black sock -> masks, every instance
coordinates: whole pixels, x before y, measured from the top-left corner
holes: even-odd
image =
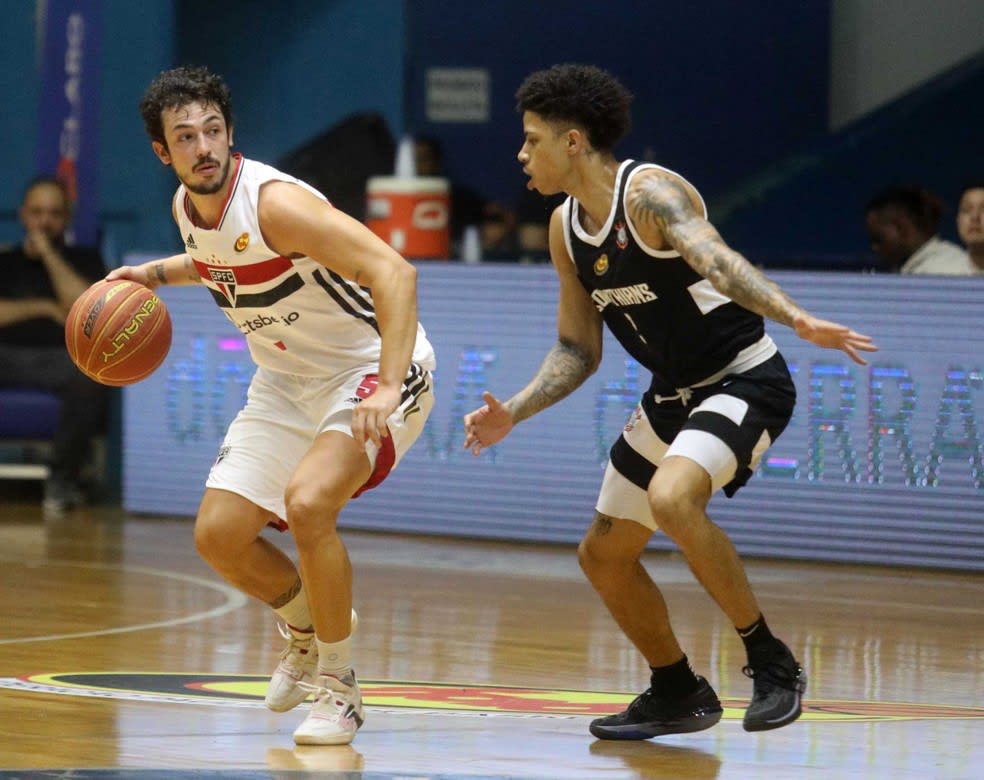
[[[780,641],[773,636],[763,616],[760,614],[758,620],[746,628],[735,628],[744,643],[749,660],[751,661],[753,656],[761,658],[762,656],[769,655],[778,649],[784,647]]]
[[[651,667],[651,688],[656,696],[670,698],[682,698],[694,692],[699,687],[699,681],[690,666],[687,658],[685,655],[681,660],[671,665],[660,667]]]

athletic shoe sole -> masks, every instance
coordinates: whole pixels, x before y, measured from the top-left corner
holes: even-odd
[[[589,728],[590,733],[599,739],[620,740],[642,740],[666,735],[697,732],[713,727],[720,721],[724,711],[720,708],[715,710],[709,710],[702,715],[682,717],[678,719],[662,719],[645,723],[628,724],[619,726],[603,726],[592,723]]]

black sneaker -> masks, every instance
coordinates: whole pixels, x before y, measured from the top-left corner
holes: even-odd
[[[695,692],[682,699],[671,699],[661,698],[653,692],[651,688],[639,695],[623,712],[592,721],[589,728],[591,734],[600,739],[641,740],[664,735],[694,732],[710,728],[721,719],[723,712],[721,705],[714,691],[704,678],[698,677],[700,685]]]
[[[756,661],[743,668],[743,673],[753,680],[753,697],[742,720],[745,731],[762,731],[782,727],[796,720],[801,715],[801,700],[807,686],[807,676],[789,650],[783,645],[781,651],[760,661]]]

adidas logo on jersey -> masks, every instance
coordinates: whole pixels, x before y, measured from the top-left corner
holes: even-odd
[[[185,246],[191,249],[196,249],[198,248],[191,233],[189,233],[185,241]]]

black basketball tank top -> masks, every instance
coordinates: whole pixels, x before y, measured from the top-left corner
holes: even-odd
[[[640,244],[625,212],[625,192],[633,172],[643,168],[659,168],[651,164],[627,160],[619,167],[611,213],[603,228],[592,237],[579,223],[579,204],[569,197],[563,209],[566,238],[580,280],[612,333],[629,354],[653,374],[652,391],[665,395],[699,383],[726,368],[741,351],[765,337],[762,317],[742,307],[720,293],[675,251],[657,251]]]

